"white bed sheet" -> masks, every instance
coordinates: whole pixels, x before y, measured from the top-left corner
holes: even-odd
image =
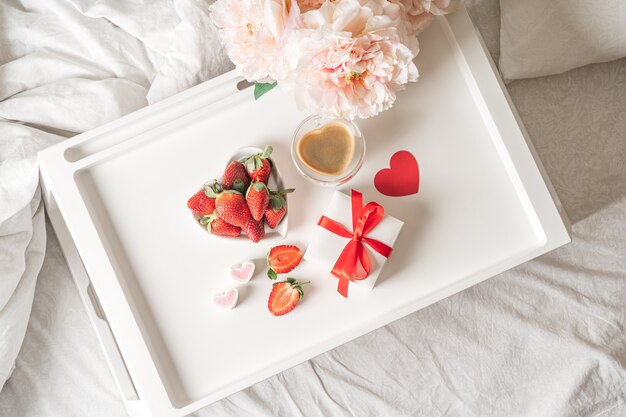
[[[622,417],[626,412],[626,60],[586,67],[556,76],[512,82],[508,88],[573,224],[574,243],[411,315],[214,404],[196,414],[200,416],[531,416]],[[0,393],[0,416],[125,416],[124,411],[53,234],[49,229],[46,256],[37,284],[32,315],[15,371]],[[210,61],[214,72],[219,69],[212,57],[199,59],[196,69],[181,69],[182,79],[171,69],[186,56],[205,56],[192,41],[187,52],[179,54],[179,40],[166,39],[165,31],[148,23],[138,24],[134,8],[115,15],[100,6],[84,7],[79,8],[91,16],[107,15],[145,45],[153,76],[139,82],[142,94],[155,100],[214,74],[197,70]],[[498,56],[498,9],[496,0],[471,1],[470,11],[493,55]],[[169,32],[189,35],[192,26],[203,23],[172,19]],[[166,1],[154,3],[160,7],[172,7]],[[122,1],[109,3],[121,10]],[[106,116],[91,123],[104,123]],[[41,94],[54,97],[54,91]]]

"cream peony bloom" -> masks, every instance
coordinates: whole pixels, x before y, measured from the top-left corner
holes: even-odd
[[[305,13],[309,11],[318,9],[324,4],[325,0],[297,0],[298,5],[301,13]]]
[[[285,58],[282,52],[287,35],[294,27],[300,13],[297,4],[287,0],[218,0],[209,7],[211,20],[220,28],[219,33],[227,52],[240,74],[250,81],[270,82],[283,79],[288,71]]]
[[[412,37],[402,18],[403,14],[399,5],[383,0],[337,0],[333,3],[327,1],[319,9],[303,14],[300,19],[301,28],[295,31],[288,41],[286,51],[289,63],[294,75],[292,82],[299,105],[314,113],[330,115],[349,119],[371,117],[391,107],[395,100],[397,91],[404,89],[406,83],[417,80],[419,72],[412,61],[419,50],[416,38]]]
[[[460,4],[462,0],[389,0],[400,4],[404,7],[408,21],[410,22],[413,32],[417,34],[427,28],[435,15],[444,15],[452,12],[456,10]]]

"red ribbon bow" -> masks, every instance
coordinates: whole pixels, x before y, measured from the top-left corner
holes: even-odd
[[[360,192],[352,190],[351,198],[352,210],[352,225],[353,231],[351,232],[338,222],[324,216],[319,219],[318,225],[340,236],[350,239],[339,256],[332,270],[332,274],[339,278],[338,292],[347,298],[349,281],[365,279],[369,274],[371,266],[369,256],[365,247],[364,243],[386,258],[390,256],[392,248],[377,240],[366,237],[369,232],[374,229],[384,216],[384,207],[372,201],[363,207],[363,198]]]

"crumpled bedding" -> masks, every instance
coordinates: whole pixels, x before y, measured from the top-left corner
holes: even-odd
[[[46,239],[38,181],[37,152],[72,135],[86,131],[173,94],[230,69],[231,65],[219,47],[215,32],[208,19],[208,3],[201,1],[153,1],[146,4],[123,1],[62,1],[13,0],[0,3],[0,278],[0,388],[10,375],[28,323],[37,275],[42,265]]]
[[[200,416],[539,416],[619,417],[626,413],[626,59],[577,69],[561,75],[513,82],[507,87],[573,224],[573,243],[411,315],[218,402],[196,413]],[[125,416],[125,412],[52,231],[45,228],[37,175],[36,152],[67,137],[93,128],[232,68],[218,44],[203,1],[47,0],[4,0],[0,6],[0,384],[15,369],[0,393],[0,416]],[[499,10],[497,0],[467,1],[470,12],[496,61],[499,53]]]

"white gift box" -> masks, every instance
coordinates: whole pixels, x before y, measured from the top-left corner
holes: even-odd
[[[341,253],[350,240],[338,235],[318,225],[314,230],[311,242],[304,255],[304,259],[324,265],[327,270],[331,279],[339,279],[330,273]],[[351,197],[339,191],[335,191],[325,211],[321,214],[343,225],[348,231],[352,232],[352,206]],[[397,238],[403,226],[403,222],[385,213],[379,224],[367,234],[368,238],[377,240],[393,248]],[[371,263],[370,273],[365,279],[352,281],[356,286],[367,289],[372,290],[387,259],[382,255],[371,248],[368,244],[364,243],[367,252]],[[390,258],[394,257],[392,252]],[[368,202],[364,201],[364,205]]]

